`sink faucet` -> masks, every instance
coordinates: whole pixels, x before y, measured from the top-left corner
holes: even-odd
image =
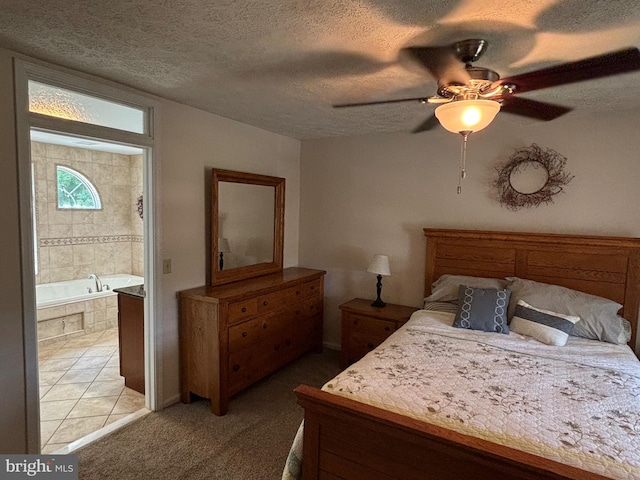
[[[103,290],[103,288],[102,283],[99,277],[95,274],[90,274],[88,278],[94,280],[96,285],[96,292],[102,292]]]

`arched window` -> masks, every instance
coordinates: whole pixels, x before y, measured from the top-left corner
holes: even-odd
[[[57,186],[58,208],[65,209],[88,209],[97,210],[102,208],[99,195],[93,184],[83,175],[77,171],[65,166],[56,165],[57,175]]]

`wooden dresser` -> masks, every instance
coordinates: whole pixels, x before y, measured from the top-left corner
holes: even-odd
[[[311,349],[322,352],[323,294],[323,281],[324,271],[301,268],[287,268],[281,272],[219,286],[206,286],[179,292],[180,310],[180,357],[181,401],[189,404],[195,396],[211,399],[211,411],[217,415],[224,415],[228,409],[228,398]]]

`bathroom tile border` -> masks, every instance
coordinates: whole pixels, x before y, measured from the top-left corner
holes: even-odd
[[[96,236],[74,237],[48,238],[41,238],[39,242],[40,247],[60,246],[69,245],[96,244],[124,242],[143,243],[143,236],[137,235],[111,235],[107,236]]]

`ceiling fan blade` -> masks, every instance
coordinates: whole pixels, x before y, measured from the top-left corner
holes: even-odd
[[[407,102],[413,102],[428,103],[428,97],[416,97],[414,98],[397,99],[366,102],[349,103],[341,104],[337,104],[332,106],[335,108],[339,108],[352,107],[374,105],[385,104]]]
[[[640,70],[640,50],[634,47],[581,60],[567,63],[502,79],[494,83],[493,87],[504,84],[512,84],[516,86],[515,92],[520,93],[588,80],[603,77]]]
[[[435,114],[433,114],[429,117],[412,131],[411,133],[419,133],[421,132],[430,130],[439,125],[439,122],[436,117]]]
[[[451,84],[466,85],[471,78],[464,65],[456,56],[452,46],[444,47],[407,47],[403,49],[413,58],[426,68],[437,81],[439,85],[446,85]]]
[[[510,96],[505,98],[500,111],[537,119],[545,121],[549,121],[559,117],[569,112],[573,108],[538,101],[514,96]]]

